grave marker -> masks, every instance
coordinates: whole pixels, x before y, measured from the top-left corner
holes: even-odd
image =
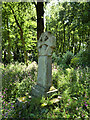
[[[52,58],[51,58],[54,47],[55,49],[56,43],[56,38],[49,32],[45,32],[43,33],[42,33],[38,41],[38,57],[39,55],[38,60],[38,72],[37,81],[37,85],[35,85],[32,89],[32,95],[37,96],[46,96],[48,91],[52,85]]]

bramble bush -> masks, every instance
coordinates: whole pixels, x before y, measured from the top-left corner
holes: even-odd
[[[90,107],[89,106],[90,102],[89,97],[89,92],[90,68],[88,67],[83,68],[79,66],[77,67],[79,68],[75,69],[72,67],[67,68],[63,69],[63,67],[57,66],[57,63],[53,64],[52,71],[53,86],[58,89],[58,93],[54,94],[51,96],[46,98],[42,97],[42,99],[31,99],[30,97],[31,87],[36,83],[37,73],[37,64],[34,62],[28,66],[28,67],[21,63],[10,64],[6,66],[6,68],[3,67],[2,70],[2,114],[2,118],[16,118],[14,119],[21,118],[26,119],[30,118],[41,119],[46,118],[44,119],[50,118],[51,120],[51,118],[55,119],[56,118],[60,119],[63,118],[74,119],[78,118],[82,119],[89,118],[89,111]],[[17,99],[19,99],[20,100],[19,105]]]

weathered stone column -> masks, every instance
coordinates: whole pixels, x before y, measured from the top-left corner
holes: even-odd
[[[55,48],[56,44],[56,40],[54,36],[49,32],[45,32],[43,33],[42,33],[39,39],[38,44],[38,56],[39,54],[38,61],[38,74],[37,81],[37,85],[32,88],[32,95],[37,96],[41,96],[46,95],[46,94],[51,86],[52,86],[52,60],[51,55],[52,57],[53,48]]]

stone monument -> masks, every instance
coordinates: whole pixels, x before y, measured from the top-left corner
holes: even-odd
[[[52,85],[52,58],[51,58],[54,47],[55,49],[56,43],[56,38],[49,32],[46,32],[42,33],[38,41],[38,70],[37,83],[33,88],[32,86],[32,90],[31,92],[33,96],[38,96],[36,97],[41,96],[47,96],[47,93],[50,88]]]

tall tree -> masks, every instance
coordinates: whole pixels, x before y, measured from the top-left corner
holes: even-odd
[[[3,52],[2,52],[3,57],[2,57],[4,61],[7,57],[8,59],[8,44],[9,46],[8,36],[7,21],[7,17],[9,14],[8,20],[9,18],[8,23],[9,33],[10,41],[10,45],[9,49],[11,54],[11,59],[16,61],[23,62],[25,61],[27,56],[25,58],[25,54],[28,55],[28,59],[36,60],[37,52],[36,47],[37,43],[36,36],[36,16],[34,4],[33,6],[31,3],[24,2],[20,3],[22,2],[15,3],[17,2],[11,3],[11,2],[9,3],[3,3],[3,7],[2,12],[3,12],[2,21],[3,37],[2,46]],[[5,12],[6,11],[8,12]],[[30,56],[32,57],[29,57]]]
[[[15,13],[13,9],[10,5],[9,3],[9,6],[11,9],[14,16],[14,18],[18,27],[19,27],[20,31],[20,35],[23,47],[25,60],[26,65],[28,65],[27,60],[27,55],[26,51],[24,38],[23,35],[23,31],[16,17]]]
[[[42,32],[44,32],[44,4],[43,0],[40,1],[42,2],[38,2],[38,0],[37,0],[37,4],[34,2],[36,8],[37,18],[37,40],[38,40]]]
[[[90,23],[89,16],[89,12],[88,12],[90,8],[89,6],[90,6],[88,2],[86,3],[78,2],[80,3],[74,2],[68,2],[60,3],[58,2],[57,4],[54,2],[46,7],[46,9],[48,8],[49,14],[46,15],[46,25],[47,30],[50,30],[55,35],[57,35],[57,48],[55,52],[57,53],[61,53],[62,54],[68,50],[72,51],[75,54],[80,51],[81,48],[82,50],[82,45],[84,50],[86,45],[86,44],[88,41],[90,31],[89,28]],[[57,25],[57,29],[56,27]],[[49,9],[48,7],[49,6]]]

